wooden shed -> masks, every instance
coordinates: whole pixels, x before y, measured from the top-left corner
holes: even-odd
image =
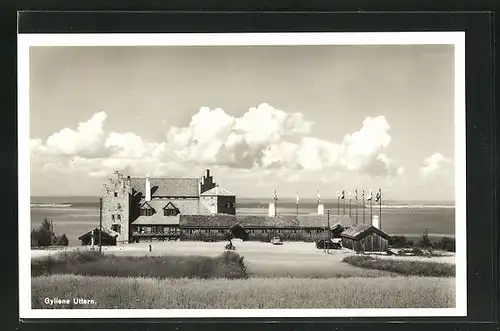
[[[82,246],[88,245],[92,245],[92,243],[96,246],[100,245],[99,244],[99,228],[95,228],[95,229],[89,231],[78,238],[81,242]],[[112,246],[116,245],[116,238],[118,234],[116,233],[109,233],[104,230],[103,231],[101,237],[101,241],[103,246]]]
[[[348,248],[357,252],[380,252],[388,250],[388,243],[391,237],[380,229],[368,224],[361,224],[347,229],[342,234],[342,243],[343,247]]]

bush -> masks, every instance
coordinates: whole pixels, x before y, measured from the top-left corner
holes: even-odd
[[[106,255],[91,251],[89,252],[67,252],[56,256],[37,259],[32,260],[32,276],[60,274],[68,274],[94,276],[133,277],[176,278],[247,278],[248,274],[242,257],[234,252],[226,252],[217,257],[187,256],[142,256],[138,257]]]
[[[413,260],[403,260],[379,259],[368,256],[358,255],[355,255],[344,258],[342,261],[358,267],[372,269],[383,270],[403,274],[409,276],[438,277],[455,277],[455,265],[451,264],[432,262],[425,262]]]
[[[68,246],[69,242],[68,239],[64,233],[63,235],[62,235],[58,237],[57,238],[56,245],[61,246]]]
[[[411,247],[414,245],[413,241],[409,240],[404,236],[392,236],[389,243],[391,247],[398,248],[404,248]]]
[[[447,237],[443,237],[438,241],[434,242],[433,245],[432,245],[434,249],[442,250],[450,252],[455,252],[455,239],[453,238]]]

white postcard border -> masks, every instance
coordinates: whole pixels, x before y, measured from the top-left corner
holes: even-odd
[[[181,33],[169,34],[18,34],[18,164],[19,174],[18,178],[19,278],[19,300],[20,318],[164,318],[271,317],[406,317],[449,316],[467,316],[466,241],[466,177],[465,86],[465,32],[412,32],[364,33],[237,33],[217,34],[201,33],[185,34]],[[31,46],[216,46],[275,45],[414,45],[417,44],[454,44],[455,86],[455,216],[456,260],[456,308],[436,309],[429,308],[413,309],[254,309],[98,309],[31,309],[31,258],[29,234],[30,230],[30,140],[29,117],[29,50]]]

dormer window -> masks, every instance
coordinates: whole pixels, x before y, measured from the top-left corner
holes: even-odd
[[[147,202],[143,204],[140,209],[140,215],[143,216],[152,216],[154,213],[155,212],[153,208],[152,208]]]
[[[118,197],[118,194],[115,190],[114,195],[114,197]]]
[[[164,216],[177,216],[180,212],[170,201],[164,208]]]

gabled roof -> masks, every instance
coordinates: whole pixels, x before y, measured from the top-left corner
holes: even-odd
[[[371,233],[376,233],[383,238],[389,240],[391,237],[387,234],[381,230],[375,227],[370,224],[361,224],[349,228],[343,232],[341,233],[342,237],[343,237],[355,240],[359,240],[365,237]]]
[[[202,193],[201,196],[235,196],[235,194],[234,194],[228,190],[217,186],[213,188]]]
[[[336,222],[338,223],[335,223],[330,225],[330,229],[333,231],[334,230],[339,229],[343,231],[345,228],[345,226],[340,223]]]
[[[165,216],[161,213],[157,213],[151,216],[140,216],[135,220],[132,223],[132,225],[179,225],[179,216],[181,215],[173,216]]]
[[[163,208],[164,209],[171,209],[178,210],[178,208],[173,205],[172,202],[169,201]]]
[[[89,231],[78,237],[78,240],[82,240],[91,236],[92,236],[92,231],[94,231],[94,234],[95,238],[98,238],[99,234],[99,228],[95,228],[95,229]],[[114,238],[119,235],[115,231],[103,229],[101,237],[103,237],[101,238],[107,237],[110,239]]]
[[[142,203],[140,208],[143,209],[151,209],[155,210],[154,209],[149,203],[145,201],[146,202]]]
[[[151,197],[199,197],[199,178],[150,178],[151,190]],[[142,196],[145,196],[145,187],[146,177],[136,177],[130,179],[132,191],[143,193]]]
[[[275,217],[270,217],[262,215],[238,215],[217,214],[213,215],[181,215],[180,222],[180,227],[199,227],[203,228],[208,227],[222,227],[229,228],[235,224],[239,224],[244,227],[281,228],[291,228],[295,227],[310,228],[325,228],[328,224],[328,220],[326,216],[322,215],[302,215],[297,218],[293,217],[285,217],[281,216]],[[346,222],[347,216],[340,215],[342,216],[330,216],[330,224],[340,221]]]

